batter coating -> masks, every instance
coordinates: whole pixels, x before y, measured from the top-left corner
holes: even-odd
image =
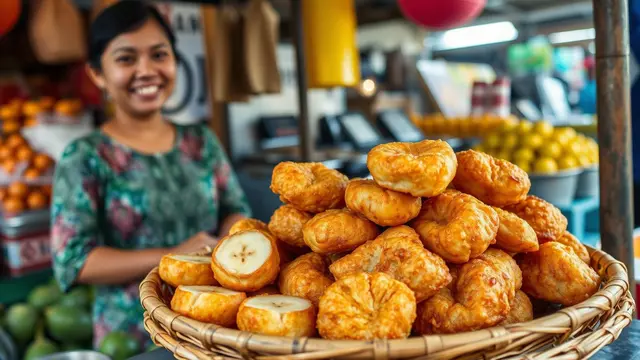
[[[318,162],[299,163],[293,162],[281,162],[273,170],[270,188],[275,194],[279,195],[282,202],[290,204],[302,211],[313,213],[319,213],[329,209],[338,209],[345,206],[344,195],[348,179],[345,175]]]
[[[300,297],[308,299],[317,307],[320,298],[328,287],[334,282],[333,277],[329,271],[328,267],[329,263],[328,259],[319,254],[311,252],[297,258],[282,269],[279,279],[279,287],[282,294],[287,295]]]
[[[590,256],[588,251],[586,247],[573,235],[568,231],[565,230],[555,241],[571,248],[578,257],[587,264],[590,264]]]
[[[579,258],[571,248],[558,242],[551,241],[541,245],[538,252],[523,254],[520,264],[523,275],[523,291],[532,297],[567,306],[575,305],[591,297],[599,288],[601,280],[596,271]]]
[[[492,208],[497,212],[499,219],[499,228],[496,237],[496,247],[500,248],[512,255],[515,253],[537,251],[539,247],[537,236],[533,228],[524,220],[514,214],[496,207]]]
[[[503,209],[513,213],[526,221],[534,230],[540,244],[549,241],[554,241],[567,229],[568,223],[567,219],[558,208],[542,199],[532,195],[529,195],[522,201],[516,204],[505,207]]]
[[[346,204],[349,209],[362,215],[378,225],[391,227],[405,224],[406,223],[417,216],[421,208],[422,203],[421,198],[402,193],[384,188],[376,184],[375,181],[367,179],[354,179],[349,182],[346,189],[345,196]]]
[[[449,284],[452,279],[447,266],[443,259],[424,248],[417,233],[408,226],[399,226],[386,230],[374,240],[366,243],[354,250],[351,254],[347,255],[330,265],[329,270],[338,279],[360,272],[383,272],[404,283],[415,293],[416,301],[420,302],[427,299]]]
[[[230,229],[229,232],[230,235],[238,232],[248,230],[252,230],[269,231],[267,224],[260,220],[251,218],[244,218],[234,223]]]
[[[358,273],[344,278],[337,281],[328,288],[320,299],[317,326],[320,336],[326,339],[338,340],[342,339],[349,340],[399,339],[407,338],[410,334],[412,324],[416,317],[416,303],[414,293],[404,284],[383,273]]]
[[[368,169],[376,183],[385,188],[419,197],[430,197],[435,196],[443,192],[451,182],[456,174],[457,164],[456,154],[447,142],[440,140],[423,140],[415,143],[403,142],[395,142],[383,144],[376,146],[368,153],[367,162]]]
[[[510,310],[506,318],[499,325],[503,326],[511,324],[527,322],[533,320],[534,316],[533,311],[533,306],[531,301],[527,295],[522,290],[517,290],[514,298],[510,304]]]
[[[426,248],[442,257],[445,261],[457,264],[465,263],[483,253],[490,245],[495,243],[499,225],[499,216],[493,208],[484,204],[472,196],[453,190],[447,190],[442,194],[424,201],[420,214],[411,222],[411,226],[416,230]]]
[[[305,223],[311,219],[313,215],[299,210],[294,207],[295,206],[285,204],[274,211],[267,228],[280,240],[292,246],[300,248],[305,248],[306,246],[303,239],[302,229]]]
[[[507,161],[495,158],[488,154],[472,150],[457,152],[458,168],[453,183],[456,189],[469,194],[487,204],[501,207],[523,201],[530,189],[531,183],[527,173],[517,166]]]
[[[328,210],[322,213],[316,215],[303,226],[303,237],[305,242],[314,252],[325,255],[328,254],[335,254],[350,251],[370,240],[373,240],[379,233],[378,227],[370,221],[347,209],[342,209],[338,210]]]
[[[430,334],[455,333],[476,330],[494,326],[505,320],[511,308],[510,305],[522,283],[522,274],[514,259],[501,250],[491,248],[479,257],[459,267],[455,285],[441,289],[437,295],[417,305],[417,318],[414,325],[415,332],[423,335]]]

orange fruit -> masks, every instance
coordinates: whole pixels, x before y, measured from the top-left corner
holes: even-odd
[[[26,140],[19,134],[11,134],[7,139],[6,145],[13,150],[21,145],[26,144]]]
[[[13,150],[10,148],[4,145],[3,145],[1,146],[0,147],[0,160],[4,160],[9,159],[13,157]]]
[[[34,154],[33,150],[27,145],[21,145],[16,151],[16,157],[18,161],[24,161],[29,162],[33,158]]]
[[[30,127],[38,125],[38,121],[37,118],[33,117],[32,117],[25,119],[24,126],[26,127]]]
[[[7,188],[0,188],[0,201],[4,201],[7,197],[8,193]]]
[[[36,115],[42,111],[42,109],[39,101],[29,101],[25,102],[22,106],[22,112],[24,116],[31,117]]]
[[[20,130],[21,126],[19,122],[11,121],[4,121],[2,127],[2,129],[5,134],[14,133]]]
[[[40,98],[40,106],[43,111],[50,111],[52,110],[54,105],[55,105],[55,100],[53,97],[47,96],[45,96]]]
[[[20,199],[9,196],[3,202],[3,206],[5,211],[9,213],[19,213],[24,211],[25,210],[25,206],[24,202]]]
[[[20,182],[15,182],[11,184],[10,184],[8,188],[8,194],[12,197],[23,199],[26,197],[29,191],[29,187],[24,183]]]
[[[26,203],[27,203],[27,207],[32,210],[42,209],[46,207],[48,202],[47,196],[41,192],[37,191],[33,191],[27,196]]]
[[[45,171],[53,164],[53,160],[45,154],[40,153],[34,156],[33,159],[33,166],[38,169],[44,172]]]
[[[38,179],[41,175],[41,173],[39,169],[33,168],[29,168],[24,172],[23,177],[28,180],[34,180]]]
[[[16,161],[13,159],[5,159],[3,164],[2,165],[6,173],[11,174],[15,171],[16,165]]]

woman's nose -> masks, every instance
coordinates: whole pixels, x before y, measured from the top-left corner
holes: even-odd
[[[156,72],[155,69],[153,62],[150,58],[146,57],[141,57],[138,62],[136,71],[138,76],[148,76],[155,75]]]

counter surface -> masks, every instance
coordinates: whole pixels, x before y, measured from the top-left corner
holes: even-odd
[[[633,360],[640,360],[640,320],[634,320],[632,324],[624,330],[618,339],[612,344],[604,348],[589,359],[593,360],[614,360],[618,359]],[[164,349],[158,349],[132,358],[129,360],[169,360],[174,359],[172,353]]]

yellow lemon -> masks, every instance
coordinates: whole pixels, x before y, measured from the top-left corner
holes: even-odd
[[[590,158],[586,155],[579,155],[577,159],[580,166],[590,166],[591,164]]]
[[[577,168],[579,165],[578,160],[574,157],[570,156],[566,156],[561,158],[558,160],[558,165],[559,169],[565,170],[566,169],[570,169]]]
[[[517,130],[518,134],[523,135],[530,133],[533,128],[533,123],[528,121],[523,121],[525,120],[518,122]]]
[[[496,157],[499,159],[505,160],[506,161],[510,161],[511,152],[507,150],[503,150],[498,153]]]
[[[522,138],[521,146],[524,147],[534,150],[538,149],[543,144],[544,140],[542,136],[538,134],[533,133],[527,135]]]
[[[539,151],[542,156],[549,157],[555,159],[557,159],[562,153],[562,147],[559,143],[555,142],[551,142],[544,145],[544,146],[540,147]]]
[[[534,171],[538,173],[552,173],[557,172],[558,168],[558,165],[554,159],[546,157],[543,157],[534,162]]]
[[[554,132],[554,128],[552,124],[549,122],[545,120],[546,121],[540,121],[535,123],[533,127],[533,132],[534,132],[540,135],[544,138],[550,137]]]
[[[534,159],[535,155],[533,150],[526,148],[521,148],[519,149],[513,153],[513,158],[516,163],[526,163],[528,164]]]
[[[495,148],[499,147],[501,142],[501,138],[499,134],[497,133],[489,133],[485,139],[484,144],[485,148],[495,149]]]
[[[502,148],[505,149],[512,149],[516,147],[519,142],[519,138],[515,133],[506,134],[502,142]]]

